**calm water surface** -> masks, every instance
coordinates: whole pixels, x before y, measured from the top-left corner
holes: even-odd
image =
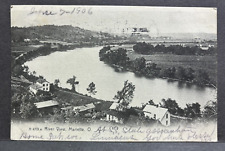
[[[91,82],[95,83],[97,92],[94,97],[107,100],[112,100],[117,91],[122,89],[124,81],[128,80],[133,83],[136,87],[133,100],[131,104],[133,106],[140,106],[142,103],[146,103],[148,100],[153,99],[155,103],[160,102],[162,98],[171,98],[176,100],[181,107],[185,107],[186,103],[199,102],[202,106],[206,104],[207,101],[211,100],[215,100],[217,94],[215,89],[211,88],[200,88],[194,85],[190,86],[182,85],[178,84],[178,82],[167,82],[167,80],[161,79],[148,79],[143,77],[139,77],[135,76],[133,72],[127,72],[119,73],[114,71],[114,69],[100,61],[99,60],[98,52],[103,47],[94,47],[92,48],[78,48],[75,50],[71,50],[64,52],[55,52],[47,56],[41,56],[31,61],[25,63],[29,68],[30,71],[36,71],[37,75],[41,75],[45,77],[49,82],[53,83],[55,79],[60,79],[61,87],[70,88],[72,87],[68,84],[66,84],[67,79],[71,78],[74,74],[79,82],[80,83],[76,87],[77,91],[84,94],[88,94],[87,93],[86,89]]]

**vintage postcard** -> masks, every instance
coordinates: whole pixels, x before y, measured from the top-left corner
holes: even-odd
[[[217,9],[202,7],[173,7],[127,6],[83,6],[69,5],[65,6],[55,5],[11,5],[11,140],[70,141],[98,141],[129,142],[160,142],[164,141],[187,142],[217,142]]]

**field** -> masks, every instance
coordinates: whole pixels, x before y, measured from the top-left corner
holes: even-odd
[[[97,107],[98,109],[96,110],[105,110],[109,109],[110,105],[111,107],[112,102],[108,101],[105,101],[93,98],[93,97],[86,96],[81,94],[71,92],[60,89],[57,89],[59,90],[55,92],[56,98],[57,101],[61,103],[69,103],[70,105],[77,106],[85,105],[86,104],[99,102],[100,103]]]
[[[41,46],[43,45],[26,45],[22,46],[18,45],[14,45],[16,46],[11,46],[11,51],[13,56],[18,56],[23,53],[30,51],[35,50]]]
[[[212,79],[216,81],[217,63],[217,61],[216,56],[200,56],[182,55],[166,54],[162,54],[146,55],[138,54],[132,51],[133,52],[128,52],[128,57],[132,60],[133,60],[140,57],[144,57],[146,60],[147,61],[151,61],[152,63],[156,63],[159,67],[163,68],[172,67],[178,67],[180,66],[186,68],[190,67],[191,68],[195,70],[197,70],[202,69],[206,71]]]

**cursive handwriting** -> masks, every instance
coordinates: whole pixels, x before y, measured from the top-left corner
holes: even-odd
[[[71,126],[67,127],[55,126],[30,127],[25,131],[22,132],[19,137],[20,140],[42,140],[63,141],[70,140],[74,141],[78,140],[82,140],[89,141],[87,140],[106,141],[112,140],[117,141],[202,141],[206,142],[215,140],[216,126],[214,130],[212,126],[210,131],[206,129],[203,131],[196,127],[178,126],[173,128],[169,127],[147,127],[137,126],[139,127],[131,126],[120,126],[114,125],[110,126],[106,125],[101,125],[97,127],[75,127]]]
[[[37,14],[49,16],[50,15],[55,15],[58,13],[53,11],[48,10],[44,10],[40,9],[41,10],[36,10],[36,8],[34,7],[32,7],[29,13],[28,14],[28,15]]]
[[[48,16],[52,16],[57,15],[62,16],[67,14],[71,15],[72,14],[85,14],[92,15],[93,13],[92,8],[85,8],[79,7],[75,7],[71,9],[65,9],[61,8],[57,10],[56,8],[56,10],[40,9],[38,9],[38,10],[34,7],[33,6],[28,14],[29,15],[35,15],[33,14]]]

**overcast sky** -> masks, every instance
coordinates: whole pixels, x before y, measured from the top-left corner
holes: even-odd
[[[24,27],[50,24],[51,25],[68,25],[77,26],[86,29],[98,31],[111,32],[122,32],[123,29],[135,27],[145,27],[149,29],[152,34],[169,33],[217,33],[217,10],[213,8],[181,7],[149,7],[137,6],[139,7],[131,6],[36,6],[31,5],[27,6],[16,6],[14,5],[11,9],[11,26],[15,26]],[[54,15],[47,15],[42,13],[46,11],[50,12]],[[69,13],[65,13],[66,10]]]

